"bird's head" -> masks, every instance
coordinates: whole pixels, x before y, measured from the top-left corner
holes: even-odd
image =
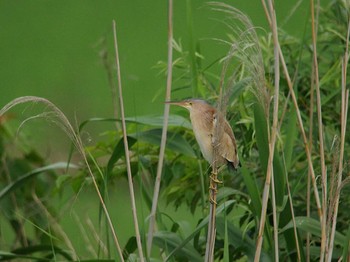
[[[173,105],[175,105],[183,107],[187,109],[191,112],[192,111],[198,111],[205,110],[208,106],[207,102],[203,100],[199,99],[185,99],[187,100],[179,101],[166,101],[165,103]]]

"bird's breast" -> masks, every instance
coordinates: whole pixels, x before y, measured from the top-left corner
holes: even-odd
[[[212,138],[212,127],[208,125],[206,125],[206,119],[203,119],[204,116],[200,117],[195,117],[191,116],[191,121],[194,134],[199,145],[202,153],[205,159],[210,163],[212,162],[213,155]]]

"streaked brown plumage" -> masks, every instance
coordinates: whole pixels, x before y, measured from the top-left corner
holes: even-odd
[[[213,160],[213,145],[216,144],[213,140],[215,129],[215,125],[219,123],[224,126],[218,127],[218,138],[219,140],[217,144],[218,160],[217,165],[220,166],[226,164],[233,169],[237,169],[239,165],[239,158],[237,152],[237,146],[235,137],[231,127],[222,113],[217,111],[217,109],[207,103],[206,101],[198,99],[188,99],[178,102],[167,102],[167,103],[180,106],[188,109],[190,113],[190,117],[194,133],[204,158],[211,164]]]

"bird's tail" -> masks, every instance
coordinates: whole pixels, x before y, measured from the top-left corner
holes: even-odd
[[[232,162],[227,160],[227,164],[229,171],[233,172],[237,171],[238,168],[241,167],[241,162],[239,161],[236,163]]]

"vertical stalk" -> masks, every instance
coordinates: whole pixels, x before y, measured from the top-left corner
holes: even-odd
[[[168,121],[169,113],[169,109],[170,105],[165,102],[164,109],[163,126],[159,157],[155,184],[152,205],[150,217],[149,229],[147,239],[147,255],[150,256],[151,252],[153,237],[154,230],[156,221],[156,213],[157,209],[161,178],[163,167],[165,148],[166,144]],[[172,43],[173,39],[173,1],[169,0],[168,3],[168,50],[167,73],[167,78],[166,95],[165,100],[169,102],[171,94],[172,72],[172,65],[173,47]]]
[[[127,171],[129,188],[133,218],[136,238],[139,256],[139,260],[142,262],[144,261],[144,259],[139,229],[138,222],[134,191],[133,184],[133,180],[131,172],[131,167],[130,160],[128,143],[127,138],[125,118],[124,111],[123,99],[121,81],[119,58],[118,46],[116,28],[116,23],[113,19],[113,25],[114,41],[115,49],[118,83],[119,98],[120,110],[123,134],[124,146]]]
[[[314,100],[314,82],[313,77],[314,79],[314,73],[312,73],[312,79],[310,91],[310,104],[309,111],[310,109],[309,118],[309,145],[308,143],[311,152],[312,149],[313,128]],[[308,170],[307,189],[307,197],[306,195],[307,203],[306,215],[309,219],[311,211],[310,210],[311,204],[310,199],[311,201],[311,171],[310,166]],[[306,237],[306,261],[309,262],[310,260],[310,239],[311,235],[310,232],[307,232]]]
[[[274,6],[273,5],[272,0],[268,0],[269,8],[269,15],[271,23],[271,29],[273,34],[274,48],[274,69],[275,73],[274,94],[274,99],[273,118],[272,122],[271,133],[269,136],[269,154],[267,170],[265,183],[263,195],[261,215],[259,227],[259,231],[257,240],[255,256],[254,261],[259,262],[261,253],[263,239],[264,225],[265,225],[267,208],[271,179],[273,179],[273,159],[278,126],[279,86],[280,75],[279,66],[279,44],[278,39],[277,24]],[[278,261],[278,249],[277,254],[276,261]],[[265,4],[264,0],[262,0],[264,6]],[[279,241],[275,239],[275,243]]]
[[[317,112],[318,124],[319,142],[320,146],[319,149],[321,165],[321,177],[322,199],[322,206],[323,214],[321,218],[321,242],[320,261],[323,262],[326,250],[326,221],[325,214],[327,214],[327,175],[325,163],[323,133],[322,112],[321,105],[321,101],[319,79],[318,65],[317,54],[317,47],[316,40],[317,42],[315,19],[314,0],[310,0],[312,31],[313,60],[314,76],[316,95]]]
[[[342,95],[341,118],[341,133],[340,137],[341,141],[340,146],[340,151],[338,171],[337,192],[335,198],[334,212],[332,220],[332,226],[331,230],[329,243],[328,248],[328,253],[326,258],[327,262],[331,262],[333,250],[336,227],[337,218],[339,203],[340,191],[342,183],[343,162],[344,154],[345,137],[346,131],[347,120],[348,106],[349,94],[349,90],[346,90],[347,67],[349,59],[348,54],[348,50],[350,30],[350,19],[348,22],[348,28],[345,52],[342,62]]]
[[[216,201],[217,193],[217,182],[214,181],[218,179],[217,177],[218,171],[216,165],[215,167],[213,166],[212,174],[211,174],[209,190],[210,202],[209,220],[208,225],[207,241],[206,245],[205,262],[210,262],[214,261],[214,249],[215,245],[216,229],[216,211],[217,205]]]
[[[217,108],[216,107],[217,122],[214,126],[212,141],[213,150],[212,169],[212,173],[210,177],[209,193],[210,205],[210,209],[208,225],[208,230],[206,248],[205,258],[205,262],[210,262],[214,261],[214,253],[216,233],[216,214],[217,202],[216,202],[218,182],[218,164],[217,166],[218,158],[218,148],[220,141],[220,139],[223,134],[223,123],[226,114],[225,105],[223,94],[224,82],[224,78],[227,68],[227,63],[225,63],[222,72],[219,88],[219,98]],[[220,112],[224,116],[220,118]]]

